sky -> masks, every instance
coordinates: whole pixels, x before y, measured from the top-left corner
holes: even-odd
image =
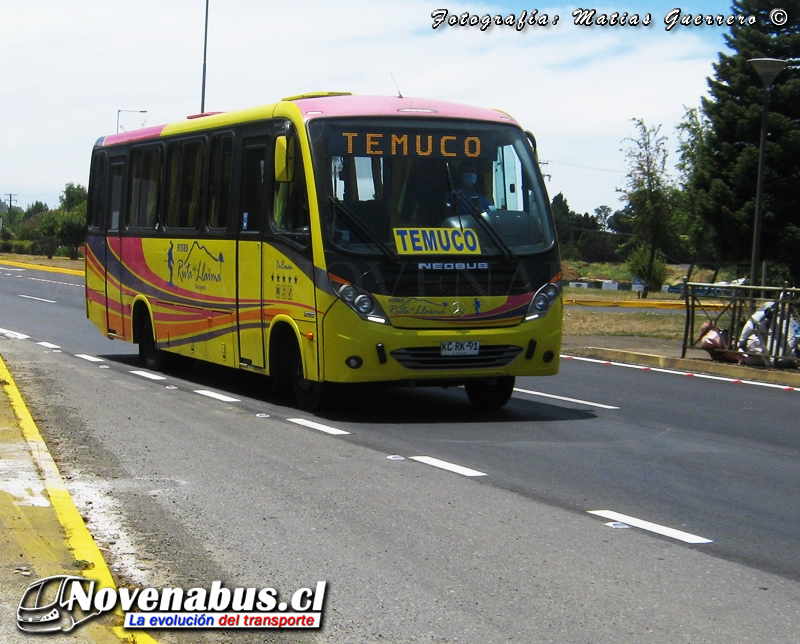
[[[363,0],[268,2],[261,0],[209,0],[205,111],[226,111],[255,106],[309,91],[345,91],[363,95],[397,95],[440,99],[505,110],[535,135],[550,198],[562,192],[573,210],[592,214],[600,205],[622,208],[618,189],[624,187],[627,167],[624,151],[637,134],[632,119],[643,119],[648,126],[659,126],[673,151],[678,144],[675,130],[687,107],[699,106],[720,51],[730,53],[723,42],[728,26],[679,26],[666,30],[665,17],[671,12],[731,15],[730,0],[679,3],[659,0],[589,4],[493,1],[457,3],[446,0]],[[181,120],[201,109],[206,0],[0,0],[0,88],[0,200],[24,208],[37,200],[56,208],[66,183],[87,185],[91,148],[99,137],[116,132]],[[547,18],[547,25],[505,26],[433,26],[435,10],[446,10],[448,15],[503,16]],[[650,25],[582,26],[574,24],[573,12],[579,8],[594,9],[600,14],[650,15]],[[673,168],[678,156],[672,151],[667,163]]]

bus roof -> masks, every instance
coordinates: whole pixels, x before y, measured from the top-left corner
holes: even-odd
[[[292,102],[300,112],[303,120],[307,121],[318,118],[345,117],[424,117],[470,119],[518,125],[515,119],[502,111],[437,100],[396,96],[358,96],[344,93],[318,92],[285,98],[281,102],[242,110],[202,115],[193,115],[184,121],[105,136],[97,141],[96,148],[139,141],[152,140],[166,135],[192,132],[270,118],[278,111],[278,107]]]

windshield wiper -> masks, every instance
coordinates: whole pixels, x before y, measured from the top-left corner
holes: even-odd
[[[335,214],[338,211],[342,216],[363,238],[368,240],[377,246],[386,257],[393,261],[397,261],[397,253],[383,242],[378,235],[361,222],[348,206],[336,197],[330,196],[328,200]]]
[[[511,262],[515,262],[517,258],[515,253],[498,232],[491,221],[489,212],[489,219],[484,218],[484,213],[489,211],[482,211],[480,207],[476,207],[468,197],[462,191],[455,191],[453,194],[455,198],[454,201],[459,200],[466,204],[472,214],[472,216],[495,243],[505,256],[507,261]]]

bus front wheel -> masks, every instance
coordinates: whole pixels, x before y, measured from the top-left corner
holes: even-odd
[[[321,407],[327,402],[330,387],[329,383],[309,380],[305,378],[303,363],[298,346],[295,344],[290,363],[291,373],[291,382],[293,391],[298,404],[302,408],[309,411],[313,411]]]
[[[476,408],[489,410],[498,409],[502,407],[510,400],[515,384],[515,377],[500,377],[492,379],[469,382],[465,384],[466,393],[469,399]]]

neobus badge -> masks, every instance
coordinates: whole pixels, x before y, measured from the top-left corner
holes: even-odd
[[[473,229],[443,228],[393,228],[396,247],[399,254],[480,254],[481,251],[477,235]]]

